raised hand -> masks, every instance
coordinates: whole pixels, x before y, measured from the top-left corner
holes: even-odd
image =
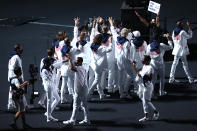
[[[111,26],[113,26],[113,18],[111,17],[109,17],[108,20]]]
[[[80,22],[80,18],[78,17],[76,18],[74,18],[75,26],[77,26]]]
[[[140,17],[139,13],[136,11],[135,12],[136,16]]]

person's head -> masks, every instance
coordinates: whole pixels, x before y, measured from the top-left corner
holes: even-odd
[[[108,33],[109,29],[107,26],[103,26],[102,29],[103,34],[104,33]]]
[[[178,21],[176,24],[177,27],[182,28],[184,27],[184,25],[182,21]]]
[[[47,49],[47,53],[48,57],[53,57],[54,53],[54,51],[51,47],[50,49]]]
[[[83,58],[81,57],[77,57],[75,61],[78,66],[82,66],[83,60]]]
[[[140,37],[141,35],[142,34],[138,31],[133,31],[134,38],[135,37]]]
[[[93,43],[97,44],[101,44],[103,40],[103,36],[101,34],[97,34],[94,38]]]
[[[127,28],[124,28],[122,29],[120,35],[121,33],[121,36],[126,38],[129,32]]]
[[[67,37],[65,37],[64,42],[66,45],[70,45],[70,39]]]
[[[18,66],[14,68],[14,74],[18,77],[22,75],[22,71],[20,67],[19,68]]]
[[[156,20],[154,19],[152,19],[151,22],[152,24],[156,24]]]
[[[144,55],[143,60],[142,60],[145,65],[149,65],[151,60],[151,59],[149,55]]]
[[[81,32],[79,38],[80,36],[80,40],[84,40],[85,42],[86,38],[86,33],[85,32]]]
[[[17,54],[20,55],[22,54],[23,50],[21,45],[19,44],[15,44],[14,47],[14,52],[15,50]]]
[[[49,69],[50,65],[51,67],[51,62],[50,58],[46,58],[43,60],[44,66],[46,69]]]

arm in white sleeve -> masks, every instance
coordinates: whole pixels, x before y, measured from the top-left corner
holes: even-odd
[[[73,31],[74,35],[73,33],[74,38],[72,39],[77,39],[78,35],[78,27],[76,26],[74,26],[74,33]]]
[[[40,64],[40,77],[42,74],[41,70],[44,64],[43,61],[44,58],[42,58]]]
[[[119,36],[114,27],[115,26],[111,26],[110,28],[114,41],[117,42],[117,37]]]
[[[183,37],[187,39],[193,38],[192,37],[193,33],[190,29],[188,32],[188,33],[184,31],[182,34]]]
[[[93,40],[95,36],[95,28],[92,28],[90,38],[90,43],[93,43]]]
[[[53,64],[53,67],[57,69],[60,69],[62,65],[62,61],[60,61],[56,60]]]
[[[105,51],[106,49],[106,53],[107,53],[111,52],[113,47],[112,42],[111,44],[110,42],[108,47],[106,47]]]

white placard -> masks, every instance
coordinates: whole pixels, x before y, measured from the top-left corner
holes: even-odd
[[[158,14],[158,13],[160,9],[161,4],[160,6],[160,4],[153,1],[151,1],[149,2],[148,11]]]

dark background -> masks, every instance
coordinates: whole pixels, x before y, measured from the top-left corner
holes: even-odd
[[[196,130],[197,120],[197,110],[196,101],[197,97],[196,92],[196,85],[188,85],[181,64],[179,64],[177,68],[176,76],[186,82],[179,85],[166,85],[167,90],[169,91],[169,95],[158,100],[153,101],[160,111],[161,116],[159,122],[151,122],[144,124],[140,124],[136,121],[143,116],[142,106],[139,100],[135,99],[131,101],[119,101],[118,99],[114,99],[97,103],[97,102],[90,103],[91,119],[94,125],[90,127],[77,127],[72,130],[111,130],[109,129],[118,130],[187,130]],[[107,17],[111,16],[115,18],[120,18],[120,9],[122,1],[120,0],[0,0],[0,19],[15,17],[47,17],[47,19],[43,19],[38,22],[40,22],[69,25],[74,25],[73,18],[77,16],[81,18],[81,23],[90,17],[96,16]],[[15,43],[21,43],[24,49],[24,52],[22,57],[23,61],[23,66],[25,78],[29,79],[28,69],[29,65],[35,63],[38,67],[42,57],[44,57],[46,49],[51,46],[52,41],[58,31],[65,30],[72,39],[73,28],[68,28],[28,24],[14,27],[0,27],[0,79],[1,86],[0,97],[0,129],[10,129],[8,125],[13,117],[11,113],[6,112],[6,107],[8,95],[7,66],[9,53]],[[196,14],[197,10],[195,0],[161,0],[157,2],[162,3],[161,12],[161,19],[167,18],[167,28],[169,32],[172,32],[176,20],[185,17],[193,22],[197,22],[197,16]],[[37,129],[48,130],[46,129],[52,130],[57,128],[60,129],[64,127],[61,123],[46,124],[46,119],[43,114],[45,110],[32,110],[27,116],[27,122]],[[54,112],[54,116],[63,120],[69,119],[71,112],[69,105],[62,106],[60,111]],[[195,59],[193,61],[189,61],[189,65],[192,75],[196,77],[196,69],[197,63]],[[196,32],[195,30],[192,40],[189,40],[190,46],[195,45],[197,41]],[[168,79],[170,69],[172,62],[170,61],[166,63],[166,76]],[[40,80],[36,84],[36,90],[40,90],[42,88]],[[192,50],[191,56],[195,57],[196,50]],[[197,25],[192,25],[193,28]]]

